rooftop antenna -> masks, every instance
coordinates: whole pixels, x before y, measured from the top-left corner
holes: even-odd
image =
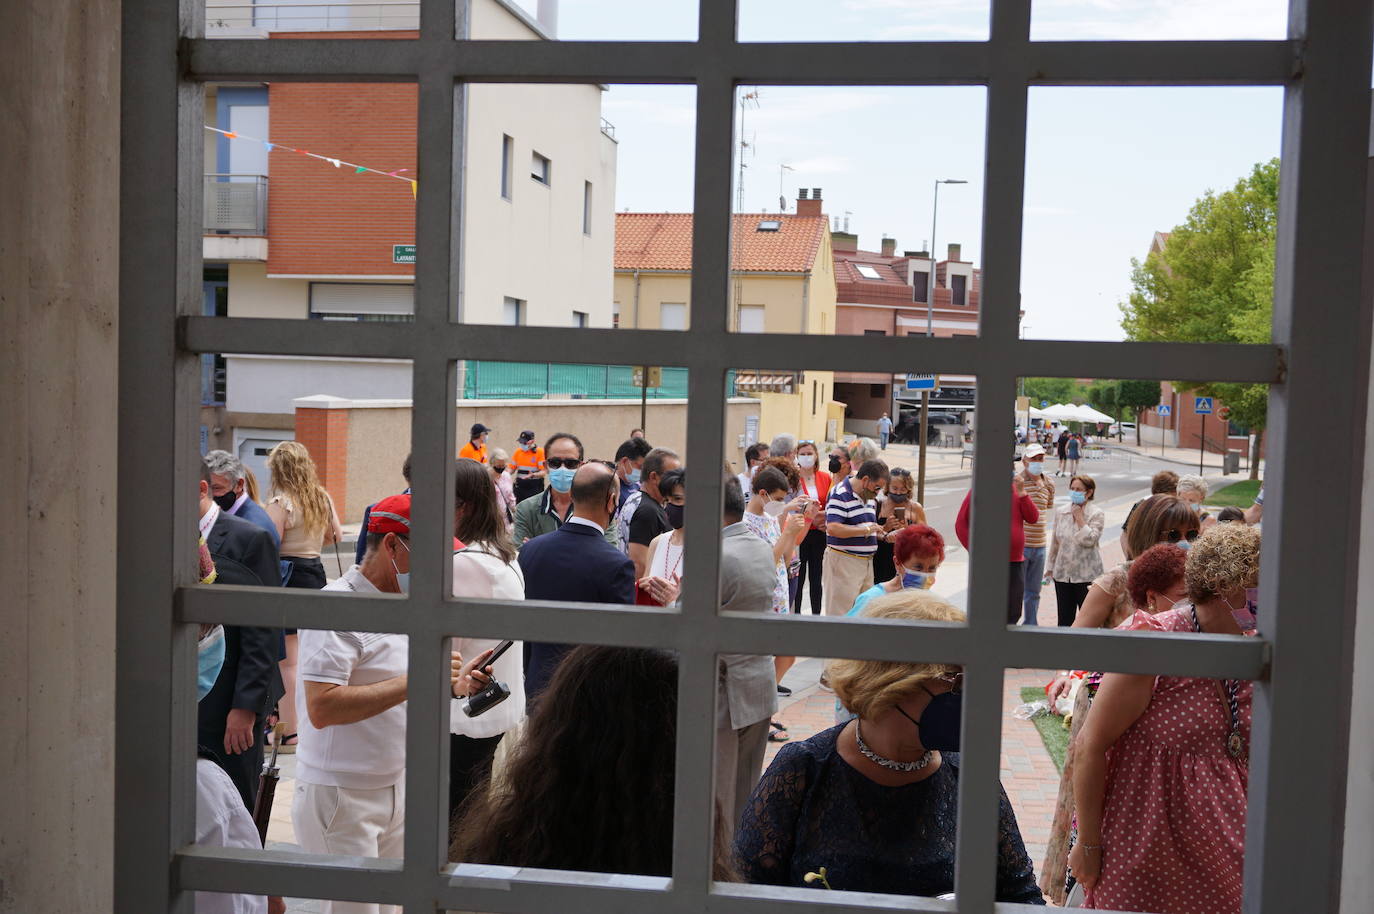
[[[759,96],[759,89],[756,87],[750,91],[743,93],[740,98],[741,113],[740,117],[739,146],[739,170],[737,188],[737,211],[743,212],[744,205],[744,170],[747,166],[746,153],[752,154],[754,143],[745,139],[745,112],[751,108],[756,108],[760,107]]]
[[[790,172],[796,170],[791,166],[780,162],[779,169],[780,174],[779,181],[779,193],[780,211],[785,213],[787,209],[785,192],[784,188],[786,172]]]
[[[844,211],[843,230],[846,235],[850,230],[850,216],[852,215],[852,211]]]

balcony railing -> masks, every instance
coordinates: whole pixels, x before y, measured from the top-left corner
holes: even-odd
[[[205,234],[266,235],[268,177],[261,175],[239,174],[205,174],[204,198]]]
[[[361,3],[341,2],[255,4],[249,3],[223,4],[210,0],[206,9],[206,32],[209,37],[239,36],[250,31],[414,30],[419,28],[419,3],[412,0],[387,0]]]

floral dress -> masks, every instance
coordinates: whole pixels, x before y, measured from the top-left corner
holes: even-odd
[[[774,547],[781,534],[781,529],[777,520],[765,514],[754,514],[746,511],[743,516],[744,522],[751,532],[763,539],[770,547]],[[780,560],[775,566],[776,576],[773,593],[772,610],[778,613],[788,613],[790,596],[788,578],[788,564]]]
[[[1086,897],[1086,908],[1176,914],[1239,914],[1241,908],[1252,693],[1252,682],[1240,681],[1236,695],[1242,751],[1234,758],[1227,750],[1231,713],[1225,687],[1216,679],[1162,676],[1156,678],[1149,706],[1109,749],[1102,827],[1103,859],[1098,884]],[[1193,611],[1189,604],[1154,615],[1139,611],[1122,629],[1167,632],[1194,632]]]

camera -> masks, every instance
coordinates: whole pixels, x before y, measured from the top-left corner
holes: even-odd
[[[470,696],[462,708],[467,717],[475,717],[481,715],[510,697],[511,691],[506,684],[493,679],[480,691]]]

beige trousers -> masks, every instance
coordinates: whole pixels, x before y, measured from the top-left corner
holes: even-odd
[[[292,806],[292,819],[296,838],[303,850],[312,853],[380,858],[403,858],[405,789],[404,780],[393,786],[373,789],[345,788],[307,783],[297,780]],[[401,914],[401,906],[395,905],[325,900],[322,905],[322,914]]]
[[[871,558],[856,557],[832,548],[826,548],[823,561],[822,582],[825,615],[843,616],[848,613],[859,594],[873,585],[873,563]]]

